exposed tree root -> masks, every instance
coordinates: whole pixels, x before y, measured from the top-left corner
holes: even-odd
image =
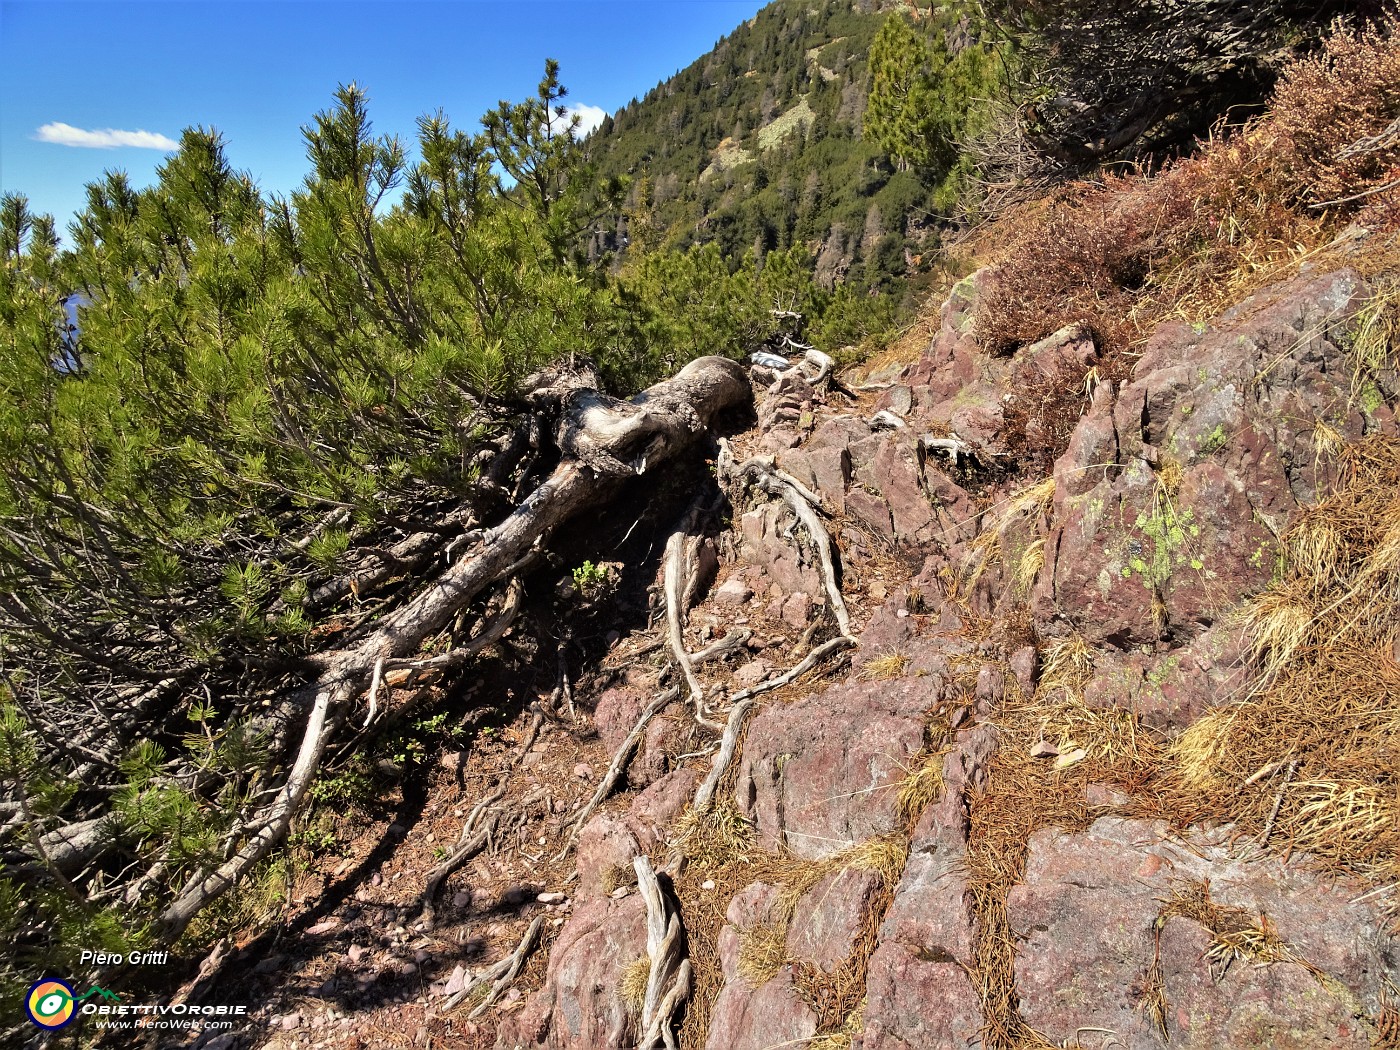
[[[474,995],[479,988],[489,985],[489,989],[484,999],[469,1013],[469,1018],[474,1019],[485,1013],[507,990],[519,974],[536,943],[545,917],[541,915],[534,919],[514,952],[478,975],[460,991],[447,1000],[443,1007],[444,1013],[456,1008],[462,1001]]]
[[[669,538],[665,554],[664,585],[668,639],[672,655],[686,684],[690,702],[699,713],[703,702],[704,693],[694,670],[691,658],[686,650],[683,636],[686,596],[691,590],[694,573],[691,552],[693,540],[691,534],[698,516],[699,506],[698,500],[687,512]]]
[[[642,1032],[637,1044],[638,1050],[653,1050],[660,1043],[670,1050],[676,1050],[677,1044],[670,1020],[678,1006],[689,996],[691,989],[691,965],[684,950],[684,936],[679,911],[669,903],[648,858],[644,855],[635,857],[633,863],[637,875],[639,891],[647,906],[647,950],[650,967],[641,1016]]]
[[[851,638],[849,615],[840,591],[830,535],[815,509],[820,506],[820,498],[795,479],[776,468],[771,457],[753,457],[736,466],[727,444],[721,441],[720,474],[739,480],[749,479],[762,491],[785,501],[805,529],[817,556],[827,600],[842,637]]]
[[[430,874],[420,899],[425,924],[431,929],[436,923],[435,901],[443,883],[450,875],[487,846],[498,819],[495,815],[483,821],[483,816],[488,808],[505,796],[508,777],[502,774],[491,793],[477,803],[464,822],[457,847]]]
[[[196,873],[159,917],[161,940],[174,941],[201,909],[232,886],[281,840],[303,805],[332,732],[344,720],[348,707],[364,690],[375,667],[388,668],[401,661],[421,667],[434,663],[449,666],[480,650],[474,645],[426,661],[412,658],[424,641],[446,628],[464,607],[514,573],[551,532],[583,510],[606,502],[626,480],[671,457],[694,442],[721,412],[747,401],[751,391],[744,371],[732,361],[714,357],[693,361],[671,379],[655,385],[630,402],[621,402],[573,383],[560,388],[561,422],[557,443],[568,457],[502,522],[483,532],[471,556],[452,564],[410,601],[391,611],[351,647],[309,658],[306,662],[320,677],[290,700],[309,709],[296,762],[271,804],[235,833],[245,844],[214,871]]]
[[[832,653],[854,645],[855,641],[852,637],[843,635],[832,639],[814,649],[798,664],[784,673],[772,677],[750,688],[733,695],[734,705],[731,709],[719,751],[715,758],[711,771],[697,791],[692,807],[699,813],[707,812],[712,805],[714,794],[734,756],[743,722],[754,704],[757,695],[788,684],[807,672]]]
[[[561,861],[575,847],[579,835],[593,813],[612,793],[635,751],[650,720],[679,696],[675,688],[662,691],[643,711],[630,733],[619,747],[593,796],[579,813],[572,826],[569,837],[558,856]]]

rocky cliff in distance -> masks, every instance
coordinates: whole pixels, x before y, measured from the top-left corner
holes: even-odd
[[[1071,327],[1005,358],[980,354],[970,333],[980,294],[997,273],[982,270],[957,287],[923,356],[852,395],[785,373],[760,393],[760,426],[735,442],[819,496],[835,541],[858,642],[847,665],[831,664],[759,698],[712,807],[696,806],[696,787],[711,760],[678,756],[679,734],[647,733],[629,774],[638,790],[595,815],[579,839],[574,910],[551,949],[545,985],[501,1024],[498,1047],[633,1046],[640,1015],[628,992],[648,973],[647,908],[634,889],[633,857],[650,853],[685,928],[694,989],[680,1026],[681,1045],[739,1050],[792,1045],[894,1050],[983,1046],[1371,1047],[1395,1036],[1390,994],[1399,964],[1383,899],[1360,874],[1292,847],[1275,825],[1239,824],[1181,797],[1182,743],[1206,713],[1240,704],[1258,681],[1239,610],[1279,580],[1280,537],[1355,469],[1337,450],[1357,444],[1396,459],[1393,374],[1378,399],[1354,397],[1350,339],[1372,290],[1354,269],[1306,270],[1199,326],[1163,325],[1121,380],[1103,377],[1093,340]],[[707,681],[754,684],[783,669],[832,629],[819,566],[785,503],[737,495],[715,586],[688,614],[690,647],[741,626],[751,640],[707,671]],[[616,743],[657,689],[656,670],[636,661],[595,709],[601,732]],[[1272,799],[1288,790],[1295,766],[1260,770],[1245,790]],[[672,728],[691,719],[679,702],[667,712]]]

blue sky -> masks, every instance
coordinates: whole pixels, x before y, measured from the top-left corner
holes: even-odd
[[[72,0],[0,0],[0,190],[27,194],[34,210],[54,214],[62,231],[84,199],[83,187],[111,168],[126,170],[139,187],[152,182],[163,140],[176,140],[187,125],[213,126],[224,134],[233,166],[251,173],[265,193],[296,188],[307,168],[300,128],[329,104],[336,85],[354,80],[368,91],[376,133],[398,134],[411,143],[416,116],[442,108],[456,125],[475,131],[479,117],[502,99],[518,100],[534,92],[547,57],[558,58],[570,104],[611,113],[683,67],[763,6],[766,0],[423,0],[342,2],[338,0]]]

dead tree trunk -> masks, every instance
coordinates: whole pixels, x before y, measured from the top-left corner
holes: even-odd
[[[690,363],[672,378],[655,385],[629,401],[618,401],[584,386],[564,390],[558,442],[566,457],[548,478],[497,526],[482,533],[471,550],[353,647],[321,655],[311,663],[320,672],[298,699],[308,712],[297,758],[274,800],[242,829],[243,846],[226,862],[191,879],[161,915],[160,930],[165,940],[174,940],[202,908],[232,886],[283,837],[305,801],[329,739],[376,671],[410,664],[423,642],[447,626],[458,612],[489,589],[507,583],[530,555],[554,530],[584,510],[605,504],[626,481],[672,458],[708,433],[719,414],[746,403],[751,395],[747,376],[738,364],[720,357],[705,357]]]

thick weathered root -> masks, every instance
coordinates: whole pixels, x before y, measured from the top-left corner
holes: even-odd
[[[474,549],[406,603],[384,617],[374,631],[350,648],[318,656],[308,661],[320,674],[299,699],[309,707],[296,763],[274,799],[244,830],[244,845],[215,871],[196,873],[161,915],[158,927],[163,941],[174,941],[202,908],[235,884],[282,839],[304,803],[333,729],[343,722],[347,707],[364,691],[376,666],[382,670],[401,662],[426,666],[429,662],[412,659],[424,641],[447,627],[464,607],[511,575],[554,530],[583,510],[605,503],[626,480],[676,455],[705,433],[718,415],[749,400],[750,387],[743,369],[730,360],[710,356],[690,363],[673,378],[656,385],[629,402],[616,401],[589,389],[566,392],[559,444],[568,456],[502,523],[481,532]],[[478,647],[469,646],[446,655],[443,664],[457,663]]]
[[[633,863],[638,881],[638,888],[647,906],[647,950],[650,968],[641,1015],[641,1035],[637,1044],[638,1050],[653,1050],[660,1043],[670,1050],[676,1050],[675,1034],[671,1025],[671,1018],[680,1004],[689,996],[691,989],[691,965],[684,951],[682,926],[678,910],[671,906],[662,891],[649,859],[644,855],[635,857]]]

